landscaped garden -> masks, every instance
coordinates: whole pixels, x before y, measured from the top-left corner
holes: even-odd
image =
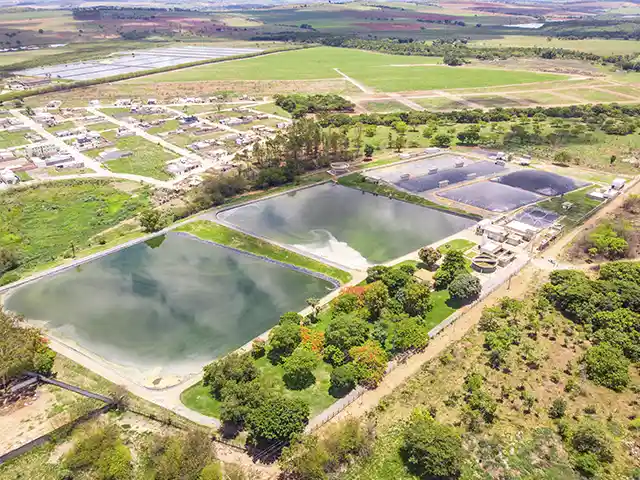
[[[323,310],[318,309],[317,299],[308,299],[312,312],[305,318],[292,311],[282,315],[278,325],[271,330],[267,340],[255,339],[251,351],[231,354],[205,367],[203,381],[183,392],[181,399],[186,406],[206,415],[218,417],[225,423],[224,431],[235,435],[245,429],[250,439],[260,438],[270,444],[289,441],[296,431],[284,428],[268,439],[264,434],[264,425],[286,423],[290,426],[291,419],[279,419],[279,409],[270,412],[259,408],[276,396],[299,421],[298,426],[302,430],[310,417],[316,415],[359,385],[374,389],[383,378],[388,361],[398,354],[422,349],[429,343],[429,331],[457,309],[480,294],[480,282],[468,272],[462,250],[449,248],[435,274],[434,291],[414,275],[417,267],[407,262],[395,267],[376,266],[369,269],[366,281],[361,285],[347,288]],[[431,256],[441,258],[436,249],[424,249]]]

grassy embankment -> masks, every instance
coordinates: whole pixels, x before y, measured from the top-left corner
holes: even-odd
[[[124,189],[126,182],[109,182],[101,180],[51,182],[31,187],[24,187],[0,193],[0,248],[5,248],[18,253],[19,267],[0,278],[0,283],[13,281],[20,277],[55,265],[71,257],[74,250],[77,257],[108,247],[112,243],[117,244],[139,233],[134,225],[124,224],[118,227],[122,222],[133,217],[148,204],[146,189],[137,187],[136,198]]]
[[[213,222],[205,221],[197,221],[178,227],[176,231],[188,233],[200,238],[258,255],[320,273],[336,279],[343,283],[347,283],[351,278],[350,274],[337,268],[326,265],[320,262],[262,240]]]
[[[367,192],[381,195],[386,197],[419,205],[426,207],[462,215],[476,219],[481,219],[480,216],[458,209],[435,203],[422,197],[403,192],[392,187],[384,185],[376,184],[366,180],[364,176],[358,173],[354,173],[340,178],[338,181],[341,185],[362,190]]]

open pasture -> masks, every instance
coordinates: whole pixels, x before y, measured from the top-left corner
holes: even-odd
[[[207,65],[179,71],[164,73],[133,80],[137,83],[191,82],[218,80],[238,80],[251,81],[284,80],[338,79],[342,76],[334,69],[338,69],[343,73],[370,88],[388,92],[460,88],[485,87],[496,85],[516,84],[566,79],[563,75],[535,73],[531,72],[468,67],[454,68],[437,64],[441,62],[441,58],[390,55],[357,50],[326,47],[316,47],[213,65]]]
[[[540,36],[530,36],[510,35],[491,39],[475,40],[469,43],[472,46],[485,47],[529,47],[558,48],[581,51],[601,55],[640,53],[640,46],[637,41],[633,40],[603,39],[595,39],[597,38],[574,40]]]

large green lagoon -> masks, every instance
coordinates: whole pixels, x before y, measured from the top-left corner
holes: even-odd
[[[67,339],[113,363],[145,371],[151,370],[162,375],[181,375],[198,371],[202,364],[239,347],[276,324],[279,316],[286,311],[303,309],[306,298],[323,296],[333,289],[333,285],[327,281],[254,257],[178,234],[169,234],[146,243],[142,243],[60,274],[21,287],[8,297],[6,308],[20,313],[42,325],[61,339]]]
[[[349,267],[360,268],[394,259],[467,228],[475,223],[471,219],[379,196],[338,185],[327,184],[264,200],[222,212],[217,217],[240,229],[292,246]]]

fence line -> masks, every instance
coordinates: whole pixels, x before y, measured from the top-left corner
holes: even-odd
[[[513,268],[511,272],[505,280],[499,282],[495,282],[487,288],[483,290],[480,296],[473,302],[469,304],[465,311],[460,311],[455,312],[433,328],[428,334],[431,339],[439,334],[446,328],[450,326],[462,315],[466,314],[468,311],[494,292],[507,281],[509,281],[532,261],[529,257],[525,261]],[[327,423],[339,414],[351,404],[361,397],[367,390],[366,388],[360,386],[330,406],[311,420],[305,429],[305,433],[310,433]],[[399,365],[404,363],[412,356],[420,351],[415,350],[402,353],[389,362],[385,371],[385,375],[389,373]]]
[[[0,456],[0,464],[4,463],[32,450],[32,449],[45,444],[55,438],[69,431],[79,425],[102,414],[116,407],[114,403],[110,403],[108,404],[93,410],[78,418],[54,430],[35,439]]]

